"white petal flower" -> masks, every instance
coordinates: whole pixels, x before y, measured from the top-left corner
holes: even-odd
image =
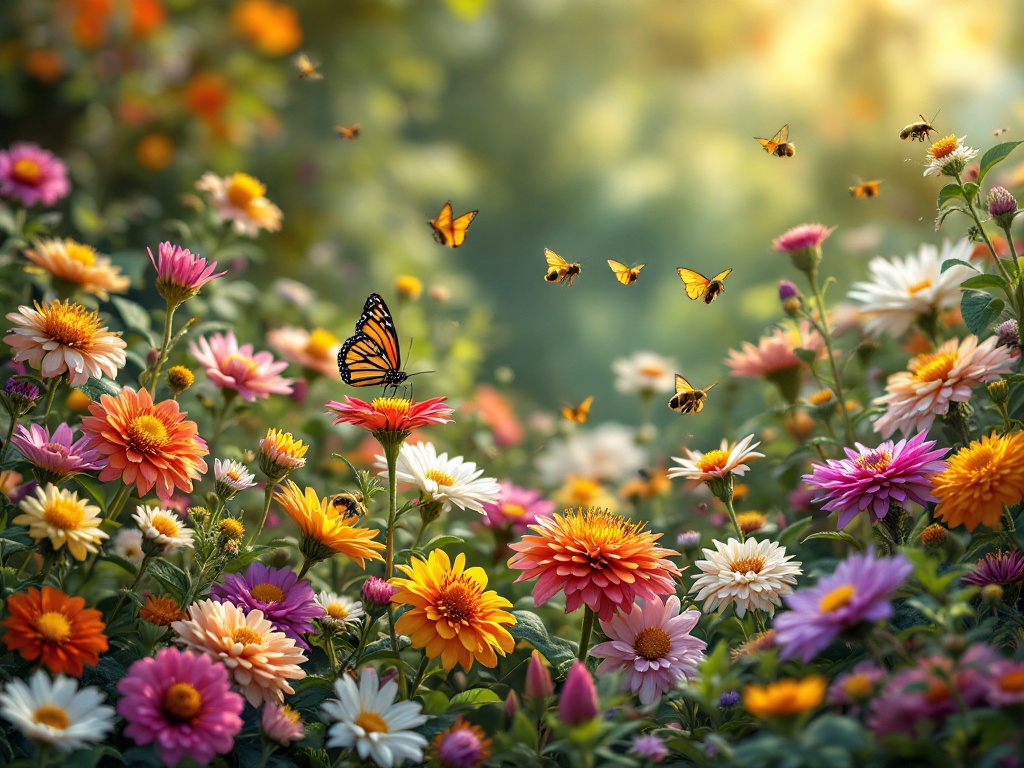
[[[648,351],[638,351],[630,357],[616,360],[612,363],[612,370],[616,374],[615,387],[617,391],[626,394],[637,394],[648,395],[656,393],[670,393],[674,391],[675,373],[678,367],[677,362],[673,359],[664,357]]]
[[[648,464],[647,452],[636,441],[636,430],[610,421],[590,430],[578,430],[563,441],[551,443],[537,458],[536,465],[544,484],[550,486],[561,485],[568,477],[583,478],[608,482],[619,482],[635,475],[637,471]]]
[[[954,135],[950,135],[933,143],[926,154],[928,162],[923,173],[924,176],[944,173],[948,167],[952,166],[962,172],[968,162],[978,154],[978,150],[962,145],[966,136],[958,138]],[[956,175],[952,172],[945,175]]]
[[[762,610],[773,616],[775,607],[780,604],[782,596],[792,592],[792,586],[801,573],[799,561],[792,561],[792,555],[786,555],[785,547],[769,540],[757,541],[751,538],[742,543],[731,537],[726,543],[713,541],[716,551],[702,549],[706,560],[699,560],[694,563],[702,572],[690,589],[690,593],[696,593],[695,601],[705,600],[703,610],[707,613],[733,604],[737,615],[741,617],[749,610]]]
[[[60,674],[51,681],[47,673],[38,669],[27,682],[13,678],[0,693],[0,715],[15,726],[28,738],[38,743],[50,744],[60,751],[69,752],[102,741],[113,726],[114,709],[103,704],[104,696],[100,690],[92,686],[79,689],[77,681]]]
[[[325,615],[317,620],[324,624],[328,624],[340,629],[346,624],[359,624],[365,614],[362,603],[351,598],[327,591],[320,591],[315,598],[316,603],[325,610]]]
[[[473,462],[467,462],[460,456],[449,458],[447,453],[438,454],[433,443],[404,444],[401,448],[396,465],[396,475],[399,480],[413,484],[429,499],[442,504],[442,511],[449,511],[453,505],[463,509],[468,509],[483,513],[483,505],[495,502],[501,490],[496,479],[481,476],[484,472]],[[377,467],[385,467],[384,456],[377,456]],[[385,477],[387,473],[385,468],[380,474]]]
[[[720,448],[705,453],[684,449],[687,454],[687,458],[671,457],[679,466],[668,469],[667,477],[672,478],[681,477],[688,480],[705,481],[731,473],[742,476],[749,469],[744,462],[750,459],[764,457],[764,454],[755,451],[761,442],[750,443],[756,435],[752,434],[730,447],[727,440],[723,439]]]
[[[163,553],[165,554],[182,547],[193,548],[193,531],[185,526],[175,512],[160,507],[144,505],[138,505],[133,518],[146,538],[164,545]]]
[[[142,547],[144,537],[141,531],[137,529],[126,528],[122,528],[113,539],[113,550],[116,555],[137,565],[141,563],[145,556]]]
[[[214,471],[215,481],[230,491],[236,493],[256,485],[254,474],[248,471],[247,467],[239,461],[231,460],[222,460],[218,458],[214,460]]]

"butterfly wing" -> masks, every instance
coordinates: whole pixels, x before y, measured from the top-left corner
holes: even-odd
[[[757,142],[770,154],[774,153],[778,147],[778,144],[772,139],[766,139],[762,138],[754,137]]]
[[[343,344],[338,356],[338,366],[343,380],[353,386],[391,385],[401,383],[407,376],[401,369],[401,357],[399,340],[391,314],[382,298],[377,294],[372,294],[365,303],[363,311],[355,326],[356,333]]]
[[[344,139],[353,140],[359,136],[360,132],[360,123],[356,123],[349,127],[339,125],[335,127],[335,132]]]
[[[553,251],[545,247],[544,251],[546,262],[549,268],[563,272],[568,269],[569,263],[563,258]]]
[[[788,143],[788,124],[785,124],[778,132],[773,138],[772,140],[776,145],[780,145]]]
[[[429,223],[432,228],[435,241],[443,245],[451,245],[454,240],[452,213],[451,202],[446,202],[442,208],[436,219],[432,219]]]
[[[712,278],[712,282],[720,282],[724,280],[731,272],[733,268],[730,268],[723,271],[716,275]]]
[[[690,383],[682,376],[676,373],[675,378],[675,391],[677,394],[683,392],[693,392],[694,389]]]
[[[454,219],[451,224],[451,241],[448,243],[452,248],[461,246],[465,240],[467,231],[470,225],[478,213],[477,209],[466,213]],[[448,214],[451,215],[451,209],[449,204]]]
[[[677,272],[684,283],[685,290],[688,297],[692,300],[697,300],[701,298],[711,281],[699,273],[693,270],[685,268],[677,268]]]
[[[581,424],[586,422],[588,418],[591,405],[593,401],[593,396],[589,396],[576,407],[566,406],[562,407],[562,413],[563,417],[572,422]]]

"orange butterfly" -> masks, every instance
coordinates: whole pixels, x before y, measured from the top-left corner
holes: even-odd
[[[710,304],[720,293],[724,292],[724,279],[731,273],[732,269],[727,269],[716,275],[710,280],[694,270],[683,268],[677,268],[677,272],[684,283],[686,293],[691,300],[703,299],[706,304]]]
[[[401,384],[408,376],[401,368],[401,356],[398,336],[390,311],[382,298],[376,293],[370,295],[355,326],[355,334],[344,342],[339,352],[337,362],[343,382],[356,387],[380,385],[386,386]]]
[[[767,139],[754,137],[769,154],[773,154],[782,157],[791,157],[795,155],[795,147],[792,143],[788,143],[788,135],[789,131],[788,124],[782,127],[772,139]]]
[[[355,140],[360,134],[360,123],[355,123],[349,127],[339,125],[334,128],[336,134],[342,138],[349,140]]]
[[[297,69],[299,78],[311,80],[318,80],[323,79],[323,75],[319,72],[317,68],[313,66],[308,56],[304,53],[300,53],[295,58],[294,62]]]
[[[566,285],[571,286],[575,278],[581,274],[581,265],[578,263],[570,263],[553,251],[547,248],[543,248],[546,260],[548,266],[548,270],[545,275],[545,281],[552,283],[558,283],[565,282]]]
[[[586,422],[588,418],[590,408],[594,398],[593,396],[589,396],[576,407],[569,405],[563,406],[561,412],[563,417],[569,421],[575,423],[582,424]]]
[[[632,285],[638,278],[640,270],[646,265],[641,264],[630,267],[616,260],[608,259],[607,261],[615,276],[619,282],[625,285]]]
[[[479,211],[474,209],[453,219],[452,203],[446,202],[437,217],[429,221],[435,241],[442,245],[453,247],[459,247],[464,243],[467,230]]]
[[[715,386],[717,382],[710,385],[701,390],[696,389],[681,375],[675,374],[675,393],[668,403],[668,407],[683,414],[695,414],[701,412],[704,406],[707,393]]]

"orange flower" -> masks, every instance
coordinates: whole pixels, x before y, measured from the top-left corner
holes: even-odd
[[[131,0],[129,12],[130,16],[130,33],[133,38],[145,38],[157,31],[164,23],[166,15],[162,0]]]
[[[97,253],[91,246],[85,245],[68,238],[63,240],[59,239],[42,239],[34,242],[33,247],[24,251],[24,256],[34,264],[52,275],[56,279],[79,286],[86,293],[94,295],[103,300],[109,299],[108,292],[123,293],[129,289],[131,281],[127,276],[122,275],[119,267],[113,265],[110,259]]]
[[[281,56],[298,49],[302,42],[303,36],[296,11],[288,5],[267,0],[243,0],[232,10],[231,21],[242,35],[252,42],[264,53],[271,56]]]
[[[384,544],[373,540],[377,533],[377,529],[357,528],[353,525],[359,518],[355,516],[345,518],[336,510],[329,497],[319,498],[313,488],[307,487],[304,492],[290,479],[282,488],[274,491],[274,497],[302,530],[301,550],[305,557],[314,561],[322,560],[334,553],[341,553],[358,563],[361,568],[365,568],[365,560],[383,560],[379,552],[385,548]]]
[[[223,113],[231,97],[230,84],[224,76],[214,73],[200,72],[192,76],[186,85],[183,100],[186,108],[213,128],[220,127]]]
[[[948,468],[932,477],[932,491],[938,500],[934,515],[951,529],[963,525],[971,533],[980,523],[992,529],[999,528],[1005,507],[1016,506],[1024,497],[1024,432],[1016,432],[1005,435],[986,435],[962,448],[948,459]]]
[[[2,624],[8,629],[2,640],[10,650],[18,652],[27,661],[40,660],[52,673],[80,677],[84,670],[84,664],[97,665],[99,652],[108,650],[107,638],[103,633],[105,626],[97,609],[84,609],[85,601],[80,597],[70,597],[61,591],[44,585],[41,591],[33,587],[22,593],[11,594],[7,599],[6,605],[9,616]]]
[[[201,457],[209,453],[206,442],[198,436],[195,422],[185,420],[186,413],[180,413],[177,401],[167,400],[154,404],[148,391],[144,389],[137,391],[125,386],[118,396],[102,395],[99,402],[89,405],[91,415],[82,421],[83,434],[89,441],[88,445],[106,457],[108,463],[98,477],[103,482],[120,479],[127,485],[136,484],[140,497],[156,487],[156,494],[163,500],[170,500],[176,487],[186,493],[192,493],[192,482],[207,471],[207,464]]]
[[[140,611],[140,618],[150,623],[160,626],[168,626],[173,622],[185,619],[186,615],[172,597],[166,596],[147,595],[143,606]]]

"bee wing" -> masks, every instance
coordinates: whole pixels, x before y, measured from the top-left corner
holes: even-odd
[[[550,268],[559,270],[560,272],[568,268],[569,264],[566,260],[553,251],[547,248],[544,248],[544,253],[547,264]]]
[[[684,283],[685,290],[688,297],[692,300],[698,300],[704,293],[710,283],[708,279],[699,273],[693,270],[685,268],[677,268],[677,272]]]
[[[754,137],[755,139],[769,154],[774,152],[778,146],[774,139],[766,139],[762,138]]]
[[[683,392],[693,392],[694,390],[693,386],[682,376],[676,373],[675,378],[675,391],[677,394]]]
[[[442,245],[448,245],[453,242],[452,213],[451,202],[446,202],[442,208],[436,219],[429,220],[429,223],[433,230],[435,240]]]
[[[730,268],[725,270],[714,276],[713,281],[723,281],[731,272],[733,268]]]
[[[631,281],[631,269],[624,264],[616,260],[608,259],[607,262],[614,274],[617,280],[624,285],[628,285]]]
[[[458,247],[462,245],[465,240],[467,230],[479,211],[474,209],[454,219],[451,223],[452,247]],[[451,210],[449,205],[449,215]]]
[[[788,142],[788,132],[789,134],[788,124],[784,124],[778,132],[773,138],[773,142],[774,142],[778,145],[784,144]]]

